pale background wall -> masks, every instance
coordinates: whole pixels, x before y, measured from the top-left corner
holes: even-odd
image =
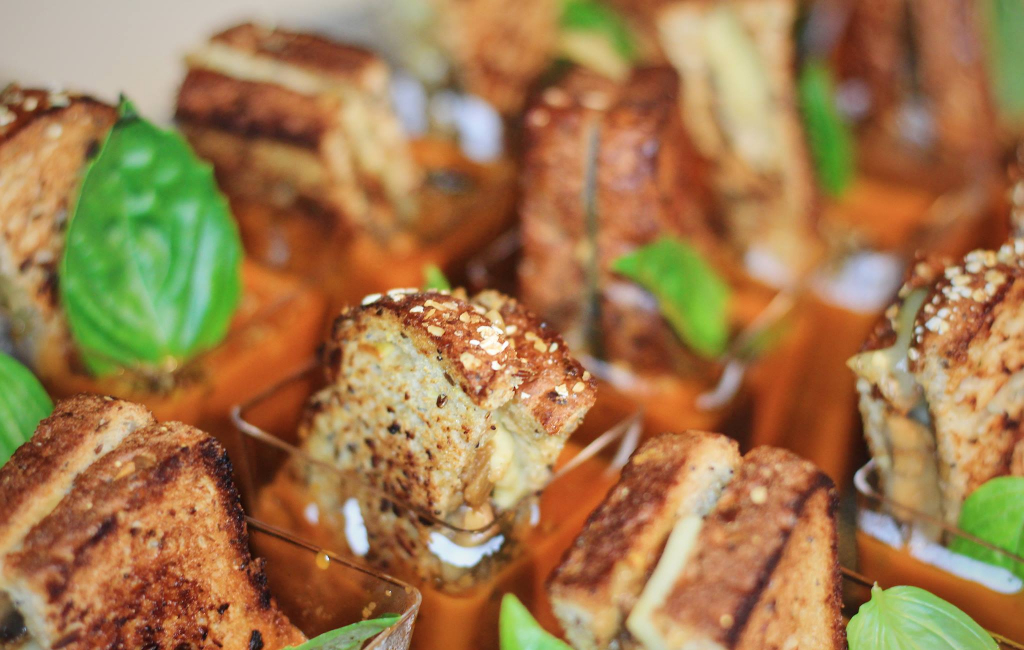
[[[182,54],[209,34],[235,22],[248,18],[343,36],[359,31],[358,19],[354,20],[351,0],[0,0],[0,87],[15,79],[26,85],[54,84],[84,91],[112,101],[122,90],[134,99],[144,114],[160,121],[169,119],[174,94],[183,73]]]

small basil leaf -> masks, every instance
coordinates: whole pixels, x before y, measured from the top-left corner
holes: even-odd
[[[821,60],[810,58],[802,68],[798,83],[799,100],[807,133],[808,144],[817,170],[817,175],[824,190],[832,196],[839,196],[849,187],[855,175],[854,142],[849,126],[840,115],[835,103],[835,87],[829,67]]]
[[[922,589],[909,586],[900,586],[883,590],[875,584],[870,601],[863,605],[847,626],[849,650],[997,650],[998,646],[985,630],[955,606]]]
[[[622,58],[630,62],[634,61],[637,55],[637,50],[630,29],[622,16],[608,5],[596,0],[565,0],[561,17],[560,24],[562,31],[583,31],[596,33],[607,39]]]
[[[501,605],[499,625],[500,643],[500,650],[572,650],[568,645],[544,630],[516,596],[510,593],[504,595]]]
[[[367,640],[371,639],[396,623],[401,617],[397,615],[386,615],[375,619],[363,621],[328,632],[314,638],[298,646],[289,646],[283,650],[359,650]]]
[[[440,268],[434,264],[427,264],[424,268],[423,272],[424,276],[424,290],[451,290],[451,286],[449,281]]]
[[[989,79],[993,87],[999,111],[1012,125],[1019,126],[1024,122],[1024,37],[1024,4],[1018,0],[984,0],[978,3],[985,35]]]
[[[566,0],[560,22],[558,49],[561,57],[617,81],[625,79],[638,55],[630,30],[623,19],[611,8],[595,0]]]
[[[958,524],[959,528],[969,534],[984,540],[1015,555],[1024,556],[1024,477],[1000,477],[989,480],[968,496],[962,507]],[[965,538],[956,537],[951,544],[951,549],[956,552],[1009,570],[1024,580],[1024,564]]]
[[[13,358],[0,351],[0,467],[4,464],[20,446],[30,439],[40,421],[52,413],[53,405],[47,393],[33,374],[25,367]]]
[[[719,356],[725,351],[729,335],[728,308],[731,292],[729,286],[712,266],[707,263],[695,248],[686,243],[670,237],[664,237],[615,260],[612,266],[613,270],[635,281],[655,296],[662,313],[674,330],[689,347],[702,356],[712,358]]]
[[[119,119],[87,168],[68,229],[59,282],[62,301],[73,337],[87,366],[94,374],[105,375],[124,367],[159,367],[190,357],[221,342],[240,298],[242,250],[239,235],[224,198],[218,191],[210,166],[198,160],[180,135],[159,129],[136,115],[131,104],[123,100]]]

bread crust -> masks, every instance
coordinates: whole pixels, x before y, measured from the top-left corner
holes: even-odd
[[[582,649],[607,648],[619,634],[622,623],[632,608],[659,557],[666,540],[680,515],[712,505],[740,459],[737,443],[722,435],[693,431],[683,434],[662,434],[649,440],[635,452],[623,470],[620,480],[589,518],[582,531],[549,580],[548,589],[555,611],[574,646]]]
[[[654,622],[671,646],[692,638],[706,639],[725,648],[736,647],[774,572],[809,499],[820,490],[835,490],[831,480],[810,462],[782,449],[759,447],[748,453],[700,531],[695,553],[661,606],[654,613]],[[840,612],[837,607],[829,611],[834,617]],[[823,604],[830,608],[838,603],[834,601]]]
[[[0,206],[0,279],[0,314],[6,322],[15,353],[39,375],[66,371],[72,354],[68,328],[58,303],[57,267],[64,251],[64,234],[84,168],[88,159],[99,147],[117,118],[116,109],[88,97],[65,92],[27,89],[12,85],[0,94]]]
[[[207,434],[181,423],[149,424],[136,429],[77,476],[72,489],[49,514],[33,527],[18,547],[6,555],[0,574],[0,585],[24,619],[32,639],[44,647],[81,648],[160,647],[282,647],[306,640],[276,607],[267,588],[262,562],[250,558],[244,516],[231,476],[231,466],[223,447]],[[64,403],[62,419],[86,397]]]
[[[91,395],[80,395],[57,402],[52,414],[41,422],[31,440],[20,447],[0,470],[0,523],[0,556],[17,545],[36,523],[46,517],[71,488],[74,480],[94,462],[110,451],[135,430],[153,423],[153,416],[145,407],[118,399]]]

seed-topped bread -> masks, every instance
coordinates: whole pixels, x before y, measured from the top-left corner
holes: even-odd
[[[941,515],[955,525],[964,499],[989,479],[1007,474],[1024,475],[1024,445],[1020,445],[1019,421],[1024,414],[1024,342],[1021,304],[1024,298],[1024,240],[1014,239],[996,251],[976,250],[956,264],[936,262],[919,266],[886,316],[897,336],[881,334],[870,338],[866,350],[849,361],[857,376],[868,439],[886,490],[898,503],[936,514],[935,506],[928,507],[927,498],[941,492]],[[903,444],[891,417],[887,428],[873,415],[882,408],[906,419],[913,430],[914,445]],[[901,481],[908,476],[913,480],[905,486]]]
[[[231,465],[223,448],[209,435],[180,423],[157,424],[150,421],[129,432],[118,444],[97,437],[97,449],[110,447],[79,472],[59,502],[29,528],[22,519],[4,521],[4,532],[16,532],[19,540],[1,551],[0,590],[25,628],[15,641],[43,648],[191,647],[204,648],[279,648],[304,642],[304,637],[276,607],[268,590],[261,562],[250,558],[243,512],[231,478]],[[58,430],[74,440],[82,435],[84,425],[98,416],[95,401],[106,402],[110,421],[123,421],[130,406],[97,398],[79,397],[58,404],[56,413],[13,458],[25,460],[40,455],[39,444],[54,444]],[[32,485],[23,478],[40,463],[11,462],[0,469],[0,486]],[[29,498],[43,499],[37,490]],[[62,482],[59,474],[49,480]]]
[[[836,524],[836,494],[831,481],[812,464],[784,450],[765,447],[755,449],[740,460],[735,444],[715,434],[691,432],[656,436],[637,450],[618,483],[592,517],[548,583],[554,610],[574,647],[582,649],[626,648],[644,650],[671,648],[743,649],[784,648],[844,649],[846,645],[841,609]]]
[[[445,292],[402,290],[367,297],[360,306],[347,310],[336,321],[323,355],[330,385],[312,399],[301,432],[306,445],[343,469],[357,469],[371,482],[397,498],[445,519],[464,506],[489,508],[492,497],[502,506],[512,505],[518,498],[542,487],[562,446],[594,401],[596,383],[570,356],[563,342],[515,302],[489,292],[473,302]]]
[[[96,151],[118,116],[114,108],[85,96],[65,92],[23,88],[13,84],[0,93],[0,202],[0,328],[6,329],[16,354],[41,375],[46,369],[67,367],[69,332],[58,303],[57,267],[63,254],[64,233],[87,160]]]
[[[223,31],[188,56],[189,72],[179,92],[176,117],[198,154],[211,161],[228,195],[261,202],[276,208],[311,212],[313,216],[326,214],[341,226],[356,225],[382,237],[410,224],[417,214],[416,193],[423,179],[390,103],[389,70],[381,58],[366,50],[337,43],[315,35],[245,24]]]

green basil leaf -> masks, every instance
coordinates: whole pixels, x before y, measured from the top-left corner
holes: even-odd
[[[242,247],[226,201],[216,186],[210,165],[200,161],[178,133],[161,130],[138,116],[129,102],[122,100],[121,117],[86,170],[68,229],[59,280],[62,301],[73,337],[89,370],[101,376],[125,367],[162,367],[188,358],[221,342],[240,299]]]
[[[500,650],[572,650],[570,646],[544,630],[521,602],[515,595],[508,593],[502,599],[499,622]]]
[[[849,650],[997,650],[997,644],[985,630],[955,606],[922,589],[909,586],[900,586],[883,590],[875,584],[870,601],[863,605],[847,626]]]
[[[670,237],[664,237],[615,260],[612,266],[613,270],[635,281],[654,295],[658,301],[662,314],[684,342],[697,353],[708,358],[718,357],[726,350],[729,334],[729,302],[731,292],[729,286],[712,266],[706,262],[697,250],[688,244]]]
[[[849,126],[839,113],[835,103],[835,88],[830,69],[823,61],[810,58],[802,68],[798,82],[799,100],[807,133],[808,144],[816,167],[818,178],[824,190],[832,196],[839,196],[849,187],[855,176],[854,141]]]
[[[638,54],[631,31],[624,18],[608,5],[596,0],[565,0],[559,26],[565,31],[589,31],[599,33],[609,40],[619,55],[628,61],[633,62]]]
[[[427,264],[424,268],[423,272],[424,276],[424,290],[451,290],[451,286],[449,281],[440,268],[434,264]]]
[[[393,625],[401,619],[399,615],[386,615],[376,619],[366,620],[325,633],[298,646],[289,646],[283,650],[359,650],[367,640],[371,639]]]
[[[0,467],[4,464],[20,446],[30,439],[40,421],[52,412],[53,404],[49,396],[34,375],[24,366],[12,357],[0,352]]]
[[[967,497],[961,510],[958,526],[963,531],[1018,556],[1024,556],[1024,477],[1000,477],[989,480]],[[956,537],[950,545],[953,551],[1009,570],[1024,580],[1024,564],[965,538]]]
[[[623,18],[612,8],[596,0],[565,0],[560,21],[559,50],[562,57],[614,79],[624,78],[638,57],[638,51],[629,27]]]
[[[984,31],[987,54],[988,75],[995,92],[996,101],[1000,114],[1013,125],[1020,126],[1024,121],[1024,4],[1018,0],[984,0],[977,4],[982,14],[981,19]]]

